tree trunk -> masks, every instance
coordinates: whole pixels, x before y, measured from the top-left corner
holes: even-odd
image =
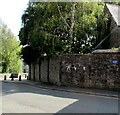
[[[7,73],[8,71],[8,63],[7,65],[4,61],[2,64],[2,73]]]
[[[70,30],[68,31],[70,31],[69,35],[70,33],[69,46],[69,52],[71,52],[72,48],[72,43],[74,38],[73,37],[73,30],[74,32],[73,28],[74,30],[75,18],[75,9],[76,3],[72,3],[71,10],[71,15],[70,22],[71,20]]]

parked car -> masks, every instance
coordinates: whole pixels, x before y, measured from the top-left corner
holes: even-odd
[[[19,74],[20,73],[11,73],[10,79],[11,78],[18,78]]]

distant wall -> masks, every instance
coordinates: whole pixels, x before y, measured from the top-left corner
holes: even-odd
[[[31,72],[30,76],[32,80],[40,81],[41,82],[48,83],[56,85],[68,86],[79,87],[90,88],[109,89],[119,89],[120,87],[120,51],[118,50],[98,50],[91,54],[83,55],[64,55],[54,56],[49,59],[50,60],[47,59],[39,60],[40,63],[33,63],[30,71],[32,71]]]

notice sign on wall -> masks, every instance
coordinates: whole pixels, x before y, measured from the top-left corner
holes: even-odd
[[[120,62],[117,60],[112,60],[112,64],[118,64]]]

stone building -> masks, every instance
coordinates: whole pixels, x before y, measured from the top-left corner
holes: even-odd
[[[109,25],[110,29],[110,33],[111,32],[109,40],[110,44],[110,48],[117,47],[115,48],[120,47],[120,6],[116,5],[106,4],[105,7],[105,13],[109,15],[108,16],[110,23],[110,27]]]

